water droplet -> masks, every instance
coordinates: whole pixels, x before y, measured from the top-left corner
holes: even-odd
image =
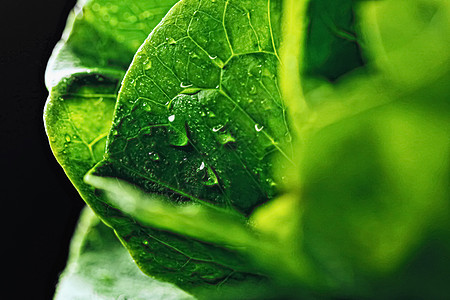
[[[171,38],[166,38],[166,42],[167,41],[169,45],[173,45],[177,43],[175,39]]]
[[[203,184],[207,186],[213,186],[218,184],[219,182],[217,175],[215,173],[211,167],[207,166],[206,175],[204,179]]]
[[[225,64],[221,59],[216,56],[209,56],[210,59],[214,61],[214,62],[219,68],[223,68],[225,65]]]
[[[262,131],[264,127],[265,126],[263,126],[259,124],[255,124],[255,130],[258,132]]]
[[[223,134],[218,135],[218,140],[222,145],[226,145],[226,144],[235,142],[236,140],[231,134],[227,133]]]
[[[66,134],[65,137],[66,142],[69,143],[71,142],[71,139],[70,135]]]
[[[142,109],[145,111],[150,112],[151,110],[151,106],[144,102],[142,105]]]
[[[168,130],[169,136],[168,135],[169,141],[169,143],[174,146],[180,147],[184,147],[189,146],[189,140],[187,136],[186,130],[183,125],[183,127],[173,128],[175,127],[170,126]]]
[[[173,122],[175,119],[175,115],[172,115],[168,117],[169,122]]]
[[[199,168],[200,171],[204,169],[205,168],[205,164],[206,163],[202,162]]]
[[[271,187],[273,187],[277,186],[277,184],[273,179],[269,178],[267,178],[266,181]]]
[[[92,10],[96,12],[100,11],[101,8],[100,4],[96,3],[95,2],[92,6]]]
[[[215,126],[212,128],[213,133],[214,132],[217,132],[221,130],[221,129],[225,126],[220,124]]]
[[[197,93],[202,90],[201,88],[193,87],[189,87],[187,88],[186,88],[179,93],[181,94],[192,95]]]
[[[141,13],[139,17],[142,19],[145,19],[151,17],[151,12],[147,10],[145,10],[145,11]]]
[[[256,86],[252,85],[249,92],[253,95],[257,93],[257,91]]]
[[[153,152],[149,152],[148,154],[151,160],[155,161],[159,161],[160,159],[160,157],[157,153]]]
[[[144,70],[148,70],[151,69],[152,65],[151,59],[148,57],[143,63],[144,67]]]
[[[131,15],[127,17],[127,20],[132,23],[133,23],[137,21],[137,17],[135,15]]]
[[[184,84],[182,81],[180,84],[181,89],[182,88],[188,88],[193,86],[193,84],[189,84],[185,85]]]

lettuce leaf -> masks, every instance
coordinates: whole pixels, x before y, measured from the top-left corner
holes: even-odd
[[[274,1],[202,0],[123,2],[93,0],[83,2],[51,60],[46,83],[52,91],[46,109],[46,128],[54,154],[84,199],[100,219],[112,229],[145,275],[169,282],[198,298],[213,299],[420,298],[439,298],[447,294],[448,262],[445,254],[450,249],[448,188],[449,164],[449,67],[449,7],[444,0],[384,1]],[[89,270],[83,257],[74,255],[87,272],[73,273],[68,268],[59,289],[67,292],[76,280],[65,280],[81,275],[94,287],[87,293],[100,293],[107,298],[138,292],[118,284],[113,291]],[[99,246],[84,257],[95,257],[105,249]],[[162,283],[155,283],[155,295],[157,299]],[[140,284],[138,272],[130,276]]]

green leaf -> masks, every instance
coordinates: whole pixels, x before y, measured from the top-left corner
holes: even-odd
[[[277,85],[277,50],[272,47],[277,43],[272,34],[267,2],[249,4],[243,3],[184,1],[175,6],[153,33],[137,54],[124,80],[118,102],[108,146],[106,159],[95,171],[97,175],[116,176],[138,184],[149,192],[168,193],[171,197],[202,202],[235,209],[247,215],[255,205],[272,197],[274,184],[270,174],[270,158],[273,153],[280,153],[289,161],[289,155],[285,149],[290,144],[290,136]],[[245,49],[240,39],[248,36],[256,41]],[[274,10],[272,18],[279,17],[279,8]],[[210,40],[206,39],[205,34],[210,35]],[[189,91],[184,93],[187,86]]]
[[[194,291],[196,296],[203,299],[288,299],[297,298],[306,299],[310,298],[303,285],[286,278],[286,272],[295,274],[304,273],[305,267],[300,259],[295,259],[301,264],[293,264],[292,255],[297,253],[290,247],[296,240],[292,240],[292,235],[286,234],[284,239],[278,239],[279,231],[276,236],[267,234],[261,227],[253,226],[254,222],[262,221],[253,218],[251,224],[247,224],[242,216],[231,213],[223,209],[192,203],[178,205],[170,202],[160,195],[145,193],[135,186],[115,178],[109,178],[87,175],[85,181],[104,192],[105,196],[112,205],[131,216],[142,225],[155,227],[216,245],[216,247],[221,247],[237,251],[246,259],[246,264],[252,266],[254,273],[270,274],[273,280],[243,280],[232,285],[224,284],[211,289],[204,287]],[[279,219],[288,215],[276,216],[271,209],[270,221],[274,221],[283,228],[287,225],[292,225],[291,220],[295,222],[297,218]],[[294,217],[298,211],[294,210],[289,210]],[[284,245],[280,249],[280,244]]]
[[[175,1],[167,1],[156,3],[144,3],[140,10],[133,1],[80,1],[69,19],[63,38],[56,47],[49,62],[46,73],[46,85],[51,92],[45,108],[44,121],[51,148],[56,158],[85,201],[101,216],[110,208],[98,201],[93,188],[83,182],[83,177],[103,156],[106,143],[106,136],[110,129],[119,86],[122,78],[136,50],[156,24],[160,21]],[[113,212],[108,214],[115,216],[121,214]]]
[[[150,299],[157,300],[174,299],[178,300],[195,298],[168,283],[164,283],[151,278],[143,274],[135,264],[124,247],[119,242],[112,229],[108,227],[95,216],[89,208],[85,208],[83,212],[72,240],[68,264],[61,276],[54,300],[99,299],[105,300],[120,299]]]
[[[256,237],[242,216],[224,209],[196,204],[175,205],[168,199],[156,194],[146,194],[140,190],[135,186],[115,178],[109,178],[94,176],[89,174],[85,176],[85,181],[96,188],[105,191],[107,199],[116,207],[128,214],[144,225],[160,228],[168,231],[177,233],[204,241],[230,248],[243,248],[248,246]],[[222,231],[221,228],[228,228],[232,235],[227,232]]]
[[[71,14],[61,40],[55,48],[46,72],[46,83],[49,90],[64,77],[81,72],[97,72],[104,76],[108,74],[124,74],[138,48],[171,7],[175,4],[177,0],[151,1],[142,1],[138,3],[131,0],[118,1],[96,0],[80,0]]]
[[[391,1],[376,2],[371,1],[365,4],[364,9],[360,11],[361,19],[361,34],[368,47],[364,47],[364,51],[370,59],[375,68],[380,69],[389,76],[390,80],[405,87],[418,88],[431,83],[448,72],[448,66],[450,59],[449,46],[450,42],[449,33],[450,23],[448,17],[450,13],[450,8],[446,1],[439,0],[427,1],[415,0],[410,2],[402,0],[397,2]],[[388,22],[384,20],[396,18],[396,22]]]
[[[141,15],[132,2],[86,1],[83,14],[79,14],[49,66],[48,86],[53,88],[46,112],[46,125],[54,153],[84,198],[103,221],[112,227],[139,267],[149,275],[175,284],[201,298],[247,299],[282,298],[440,298],[447,293],[448,264],[445,253],[450,249],[448,190],[449,159],[448,68],[449,57],[448,20],[450,6],[444,0],[380,1],[306,1],[182,0],[162,19],[165,12],[146,30],[139,17],[150,12],[147,8]],[[143,37],[152,32],[141,48],[123,27],[110,25],[129,22]],[[96,293],[109,295],[101,276],[92,270],[91,279]],[[63,291],[81,276],[68,269]],[[96,259],[103,250],[95,247],[80,262]],[[132,61],[115,102],[118,86],[134,54]],[[85,176],[87,186],[80,178],[101,158],[101,162]],[[368,61],[359,71],[349,72],[361,66],[361,52]],[[129,277],[116,268],[117,276],[127,281]],[[101,41],[93,47],[85,47],[93,40]],[[314,81],[315,76],[336,82]],[[126,14],[128,8],[134,11],[134,17]],[[112,109],[116,107],[111,131]],[[105,137],[109,130],[105,153]]]
[[[278,66],[279,22],[281,11],[280,1],[181,1],[173,8],[138,51],[126,75],[119,96],[105,158],[91,173],[97,176],[114,177],[135,184],[146,192],[170,197],[175,202],[193,202],[238,212],[247,216],[254,207],[273,197],[276,192],[271,169],[272,157],[277,154],[289,165],[291,139],[286,119],[286,111],[279,95],[277,73]],[[136,224],[130,220],[121,219],[110,223],[118,233],[143,271],[150,275],[168,280],[188,289],[207,284],[232,285],[244,279],[252,280],[254,276],[246,273],[251,269],[242,257],[234,252]]]
[[[296,149],[299,160],[297,180],[292,180],[287,186],[285,195],[260,208],[253,216],[256,227],[281,241],[297,239],[297,246],[285,241],[289,252],[298,251],[289,259],[293,265],[302,258],[308,268],[304,274],[291,272],[286,267],[284,277],[288,280],[305,283],[325,298],[421,298],[441,298],[448,294],[448,286],[444,283],[448,277],[449,219],[448,185],[450,162],[448,133],[450,129],[448,97],[449,93],[449,54],[448,32],[449,6],[443,1],[433,1],[434,13],[424,24],[420,11],[424,1],[375,1],[366,3],[360,11],[365,31],[373,33],[375,23],[381,28],[391,28],[375,38],[366,34],[366,49],[377,53],[378,57],[372,59],[362,72],[351,74],[343,82],[314,91],[314,96],[329,101],[309,111],[309,117],[300,128],[303,143]],[[380,41],[385,44],[391,34],[405,39],[401,45],[380,47]],[[289,219],[281,231],[278,227],[284,218]],[[407,24],[421,23],[420,30]],[[296,94],[286,92],[291,98]],[[386,18],[388,12],[394,17]],[[296,101],[298,97],[286,101]]]
[[[175,1],[167,1],[163,4],[147,3],[139,9],[132,1],[112,1],[93,0],[79,2],[70,17],[62,39],[54,50],[46,71],[46,82],[50,95],[46,105],[44,118],[47,132],[53,152],[71,180],[80,191],[84,198],[93,197],[92,190],[83,183],[82,179],[87,171],[103,157],[106,137],[111,125],[112,115],[120,82],[136,50],[153,28],[162,18]]]
[[[355,11],[359,1],[355,0],[336,1],[330,0],[314,0],[309,2],[309,6],[307,16],[309,20],[307,36],[305,47],[305,55],[303,71],[307,76],[317,77],[333,81],[337,79],[341,76],[363,65],[362,55],[360,50],[358,34],[357,35]]]
[[[400,103],[391,104],[329,126],[315,134],[306,147],[301,169],[302,191],[300,196],[304,204],[303,224],[306,252],[310,254],[317,265],[316,270],[326,269],[326,282],[332,282],[341,294],[352,290],[360,296],[373,294],[373,280],[387,276],[399,268],[431,231],[442,225],[443,215],[447,205],[445,200],[449,160],[448,121],[440,116],[425,111],[410,99],[402,99]]]
[[[119,80],[98,75],[93,75],[81,73],[65,79],[53,88],[45,109],[45,124],[47,133],[53,153],[71,181],[84,197],[94,197],[93,189],[83,182],[84,174],[98,162],[102,159],[105,147],[107,134],[111,126]]]

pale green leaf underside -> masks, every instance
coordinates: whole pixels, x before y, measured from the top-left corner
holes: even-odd
[[[88,207],[84,209],[77,228],[72,240],[68,265],[62,275],[54,299],[63,300],[99,299],[104,300],[128,299],[165,300],[185,300],[194,298],[171,284],[158,281],[143,274],[137,267],[127,251],[120,243],[112,230],[101,222]]]

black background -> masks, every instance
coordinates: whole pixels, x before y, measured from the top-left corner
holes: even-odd
[[[69,243],[81,208],[83,203],[57,163],[52,154],[44,130],[42,114],[48,93],[44,84],[44,75],[46,64],[56,42],[60,39],[69,12],[75,4],[75,0],[3,0],[0,6],[0,103],[0,158],[2,175],[0,195],[2,224],[0,228],[2,251],[2,299],[52,299],[59,273],[63,270],[67,258]]]

